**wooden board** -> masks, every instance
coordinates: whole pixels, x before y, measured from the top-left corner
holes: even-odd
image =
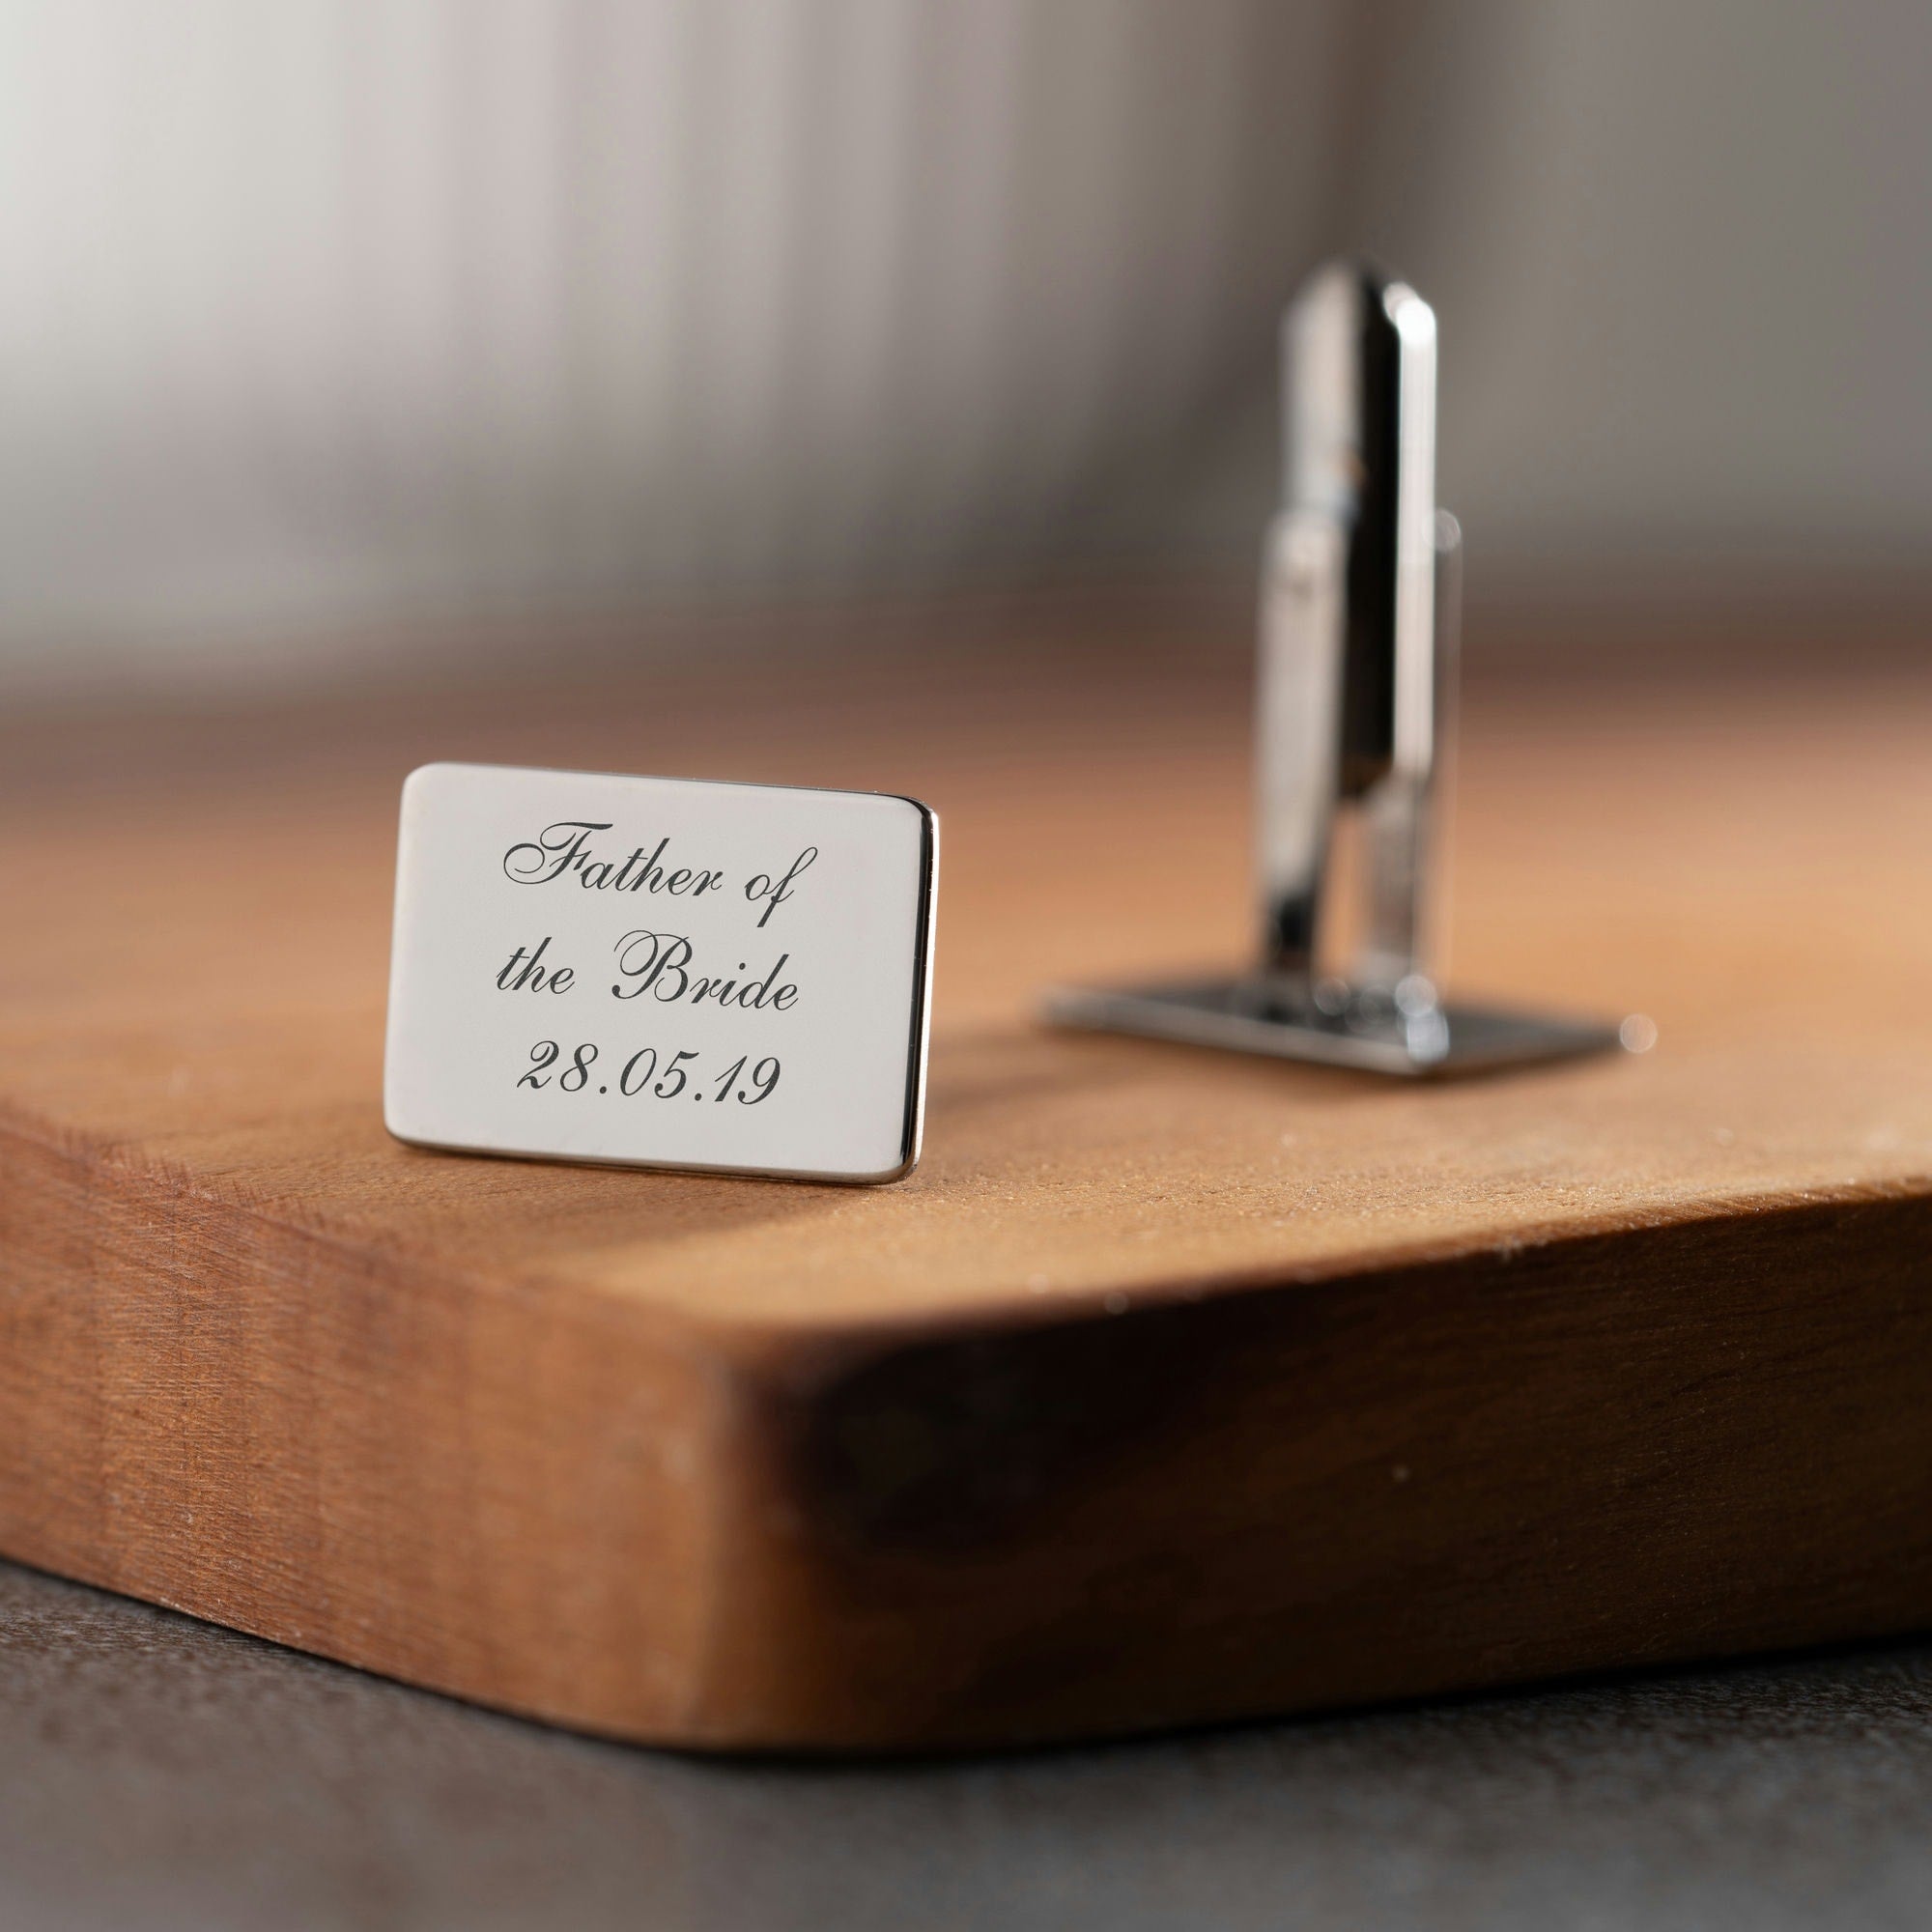
[[[611,655],[544,682],[16,723],[0,752],[0,851],[11,915],[0,959],[0,1552],[422,1684],[598,1731],[708,1747],[935,1747],[1115,1731],[1894,1631],[1932,1620],[1932,679],[1906,665],[1866,676],[1478,687],[1468,703],[1455,882],[1458,989],[1656,1018],[1654,1053],[1423,1091],[1139,1042],[1044,1034],[1027,1016],[1043,983],[1231,961],[1246,953],[1244,614],[1139,623],[1050,607],[897,620],[912,647],[777,658],[720,643],[699,668]],[[383,1133],[378,1087],[396,793],[403,771],[432,755],[880,787],[926,797],[946,827],[928,1153],[911,1183],[876,1191],[542,1166],[406,1150]]]

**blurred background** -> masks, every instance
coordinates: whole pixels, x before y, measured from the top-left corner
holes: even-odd
[[[1932,11],[1913,0],[0,0],[0,693],[326,678],[460,656],[519,626],[791,598],[1130,576],[1249,582],[1274,487],[1274,319],[1300,275],[1334,250],[1369,252],[1435,301],[1445,344],[1442,495],[1469,529],[1475,610],[1555,611],[1548,651],[1604,648],[1577,612],[1889,609],[1931,590],[1932,387],[1925,375]]]

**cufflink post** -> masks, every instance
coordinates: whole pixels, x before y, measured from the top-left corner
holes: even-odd
[[[1461,529],[1435,502],[1437,366],[1435,315],[1409,287],[1339,263],[1312,276],[1284,317],[1284,505],[1269,529],[1263,565],[1257,741],[1257,884],[1262,930],[1259,962],[1244,975],[1130,989],[1059,990],[1045,1004],[1050,1022],[1413,1077],[1495,1068],[1607,1049],[1620,1042],[1617,1026],[1443,1001],[1439,989],[1440,819],[1455,683]]]

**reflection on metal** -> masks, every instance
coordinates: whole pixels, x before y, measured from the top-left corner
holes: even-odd
[[[1262,932],[1261,961],[1242,977],[1122,991],[1063,991],[1049,997],[1047,1014],[1055,1022],[1406,1075],[1494,1068],[1617,1046],[1618,1027],[1450,1004],[1439,998],[1439,864],[1435,857],[1455,673],[1462,536],[1454,519],[1435,508],[1436,332],[1435,313],[1410,288],[1340,264],[1312,277],[1284,319],[1284,504],[1268,534],[1263,573],[1257,753],[1257,863]]]

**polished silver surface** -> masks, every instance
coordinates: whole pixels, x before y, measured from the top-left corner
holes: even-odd
[[[1410,290],[1337,265],[1319,271],[1284,318],[1284,507],[1270,532],[1264,571],[1259,702],[1257,862],[1264,957],[1284,995],[1304,1003],[1321,978],[1385,990],[1429,968],[1426,846],[1438,724],[1436,649],[1439,557],[1455,553],[1458,531],[1435,510],[1436,333],[1433,311]],[[1330,858],[1338,813],[1360,816],[1361,867],[1353,932],[1341,931]]]
[[[1056,993],[1046,1002],[1049,1020],[1406,1075],[1463,1070],[1559,1057],[1615,1046],[1618,1029],[1442,1003],[1440,836],[1458,641],[1461,528],[1435,501],[1437,370],[1435,315],[1410,287],[1339,263],[1313,275],[1283,319],[1283,505],[1267,535],[1262,578],[1256,751],[1256,879],[1261,928],[1258,965],[1243,978],[1134,990]]]
[[[1472,1073],[1609,1049],[1619,1043],[1619,1027],[1603,1023],[1432,1000],[1406,1012],[1396,1002],[1357,996],[1332,1011],[1285,1009],[1268,1005],[1266,980],[1252,976],[1170,982],[1139,989],[1061,990],[1048,995],[1045,1013],[1054,1023],[1082,1030],[1129,1033],[1181,1043],[1308,1062],[1414,1079]]]
[[[396,1138],[432,1150],[818,1180],[883,1183],[908,1175],[920,1155],[930,998],[938,820],[918,801],[883,794],[459,763],[420,766],[403,787],[384,1077],[384,1121]]]

